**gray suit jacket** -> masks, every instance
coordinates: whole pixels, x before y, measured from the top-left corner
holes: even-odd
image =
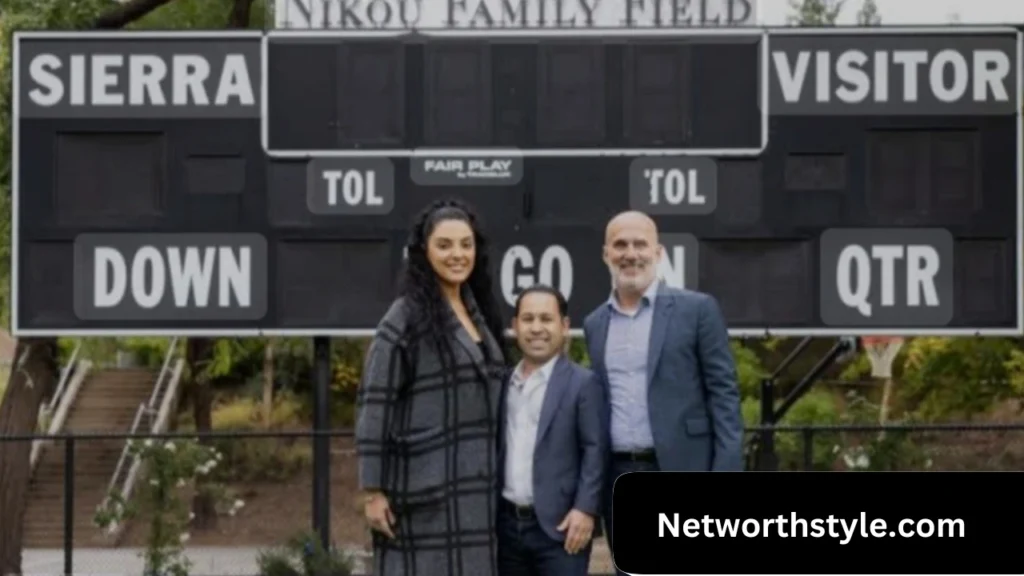
[[[564,541],[565,535],[555,529],[567,513],[574,508],[596,517],[601,514],[606,478],[608,451],[608,430],[604,410],[605,400],[599,378],[591,371],[561,356],[554,365],[542,404],[533,461],[533,482],[534,506],[541,528],[556,541]],[[509,380],[506,380],[501,398],[499,426],[499,495],[504,486],[504,466],[506,450],[506,402]]]
[[[726,324],[716,300],[708,294],[672,288],[661,282],[655,301],[648,356],[648,410],[659,467],[668,471],[743,471],[743,427],[737,376]],[[584,330],[593,368],[600,376],[607,396],[608,390],[605,350],[611,311],[603,302],[584,322]]]

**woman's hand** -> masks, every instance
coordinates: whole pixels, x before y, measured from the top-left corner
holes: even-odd
[[[364,502],[364,515],[371,529],[375,530],[383,534],[389,538],[394,539],[395,535],[392,528],[396,522],[395,518],[390,509],[389,503],[385,495],[379,492],[374,492],[366,495]]]

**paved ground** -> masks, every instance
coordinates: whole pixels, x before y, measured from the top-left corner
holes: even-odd
[[[260,549],[253,547],[188,547],[187,555],[193,564],[189,574],[193,576],[257,576],[256,559]],[[73,571],[76,576],[118,576],[143,574],[143,564],[139,549],[122,548],[118,549],[75,549],[73,557]],[[62,576],[64,562],[63,549],[30,549],[23,552],[23,576]],[[354,549],[353,554],[359,558],[365,555]],[[358,566],[358,573],[362,573],[364,567]]]
[[[187,547],[187,555],[193,564],[189,574],[193,576],[257,576],[256,560],[260,547]],[[137,576],[143,573],[143,562],[138,548],[103,549],[81,548],[73,552],[73,573],[77,576]],[[23,552],[23,576],[63,576],[64,556],[62,549],[28,549]],[[609,574],[607,548],[602,540],[597,542],[591,565],[591,574]],[[357,561],[356,574],[365,574],[364,563],[368,555],[359,548],[349,551]]]

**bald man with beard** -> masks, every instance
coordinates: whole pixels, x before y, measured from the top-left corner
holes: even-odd
[[[584,332],[593,368],[605,389],[611,437],[611,456],[603,513],[609,544],[614,537],[611,527],[611,489],[617,476],[634,471],[743,471],[743,425],[736,369],[725,320],[716,300],[708,294],[669,287],[657,279],[657,267],[663,252],[655,222],[644,213],[632,211],[617,215],[608,223],[602,257],[610,271],[613,289],[610,298],[585,318]]]

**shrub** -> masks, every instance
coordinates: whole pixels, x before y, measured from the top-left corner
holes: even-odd
[[[211,415],[213,429],[218,430],[238,431],[259,429],[263,427],[263,407],[262,402],[250,397],[239,397],[215,407]],[[303,404],[292,394],[285,392],[278,392],[275,396],[271,409],[270,428],[275,429],[299,427],[302,423]]]
[[[310,442],[302,438],[217,438],[212,443],[224,455],[224,465],[216,471],[215,477],[222,481],[281,481],[292,477],[310,464],[312,457]],[[262,403],[249,398],[240,398],[220,405],[214,410],[211,418],[214,430],[235,431],[263,430],[262,413]],[[271,429],[295,428],[300,425],[303,406],[293,395],[281,392],[275,397],[271,413]]]
[[[914,469],[926,469],[931,467],[931,461],[925,449],[916,444],[908,431],[889,431],[881,432],[844,432],[835,447],[835,452],[840,456],[844,469],[851,471],[892,471]],[[851,391],[847,396],[842,422],[849,424],[877,424],[880,407],[861,395]]]
[[[213,477],[225,482],[240,481],[283,481],[293,477],[311,464],[312,458],[311,447],[301,440],[283,440],[271,438],[254,438],[252,439],[222,439],[215,443],[224,453],[224,466],[217,470]]]
[[[303,532],[291,539],[282,546],[260,552],[257,559],[257,564],[260,576],[351,576],[353,572],[353,562],[349,556],[336,548],[325,549],[315,533]]]
[[[836,424],[840,422],[840,409],[834,393],[827,389],[813,389],[793,405],[778,425],[783,426],[822,425]],[[775,452],[778,459],[780,470],[801,470],[805,468],[805,457],[807,437],[801,434],[792,432],[775,432]],[[836,435],[816,431],[810,438],[812,444],[811,453],[813,470],[830,470],[835,457]],[[756,425],[760,423],[760,399],[747,397],[743,402],[742,409],[745,422],[749,425]]]
[[[156,576],[187,576],[190,565],[189,559],[183,554],[183,545],[189,539],[188,526],[192,518],[188,507],[180,492],[217,468],[222,457],[217,451],[194,440],[180,440],[163,443],[147,440],[129,442],[129,456],[138,457],[142,464],[135,501],[127,502],[118,491],[114,491],[96,510],[93,523],[102,529],[109,529],[135,516],[139,507],[145,506],[151,514],[145,548],[142,554],[145,564],[145,574]],[[204,481],[203,489],[215,498],[214,502],[216,511],[232,515],[245,503],[228,497],[223,485]]]

